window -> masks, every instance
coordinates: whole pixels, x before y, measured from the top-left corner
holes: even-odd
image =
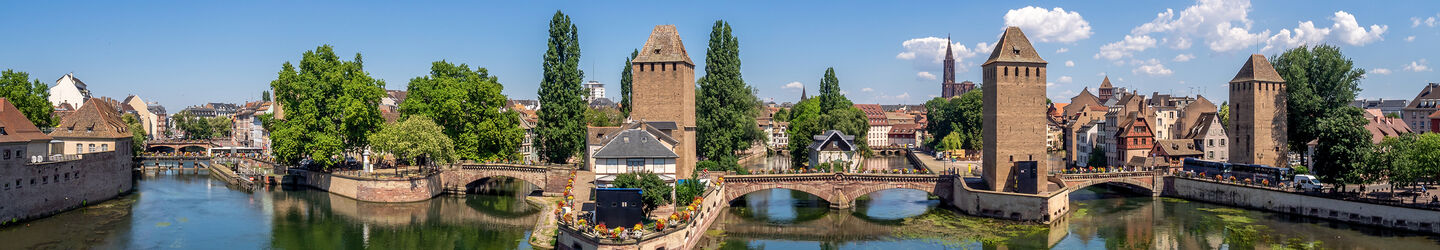
[[[8,160],[11,158],[11,151],[7,149],[5,149],[3,155],[3,159]]]
[[[1225,145],[1225,139],[1221,138],[1223,139],[1220,139],[1220,145],[1223,146]]]
[[[83,144],[79,144],[77,143],[75,147],[75,153],[77,154],[84,153],[83,146]]]
[[[627,166],[627,172],[632,173],[638,172],[642,171],[643,167],[645,164],[645,159],[627,159],[626,168]]]
[[[1208,139],[1208,146],[1215,146],[1215,140],[1213,139]]]
[[[108,151],[108,144],[104,144],[100,145],[101,147],[100,151]]]
[[[97,150],[96,144],[89,144],[89,152],[96,152]]]

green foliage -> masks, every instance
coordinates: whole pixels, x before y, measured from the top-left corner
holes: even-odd
[[[739,164],[737,158],[730,156],[723,156],[723,157],[701,161],[697,163],[697,170],[705,170],[719,172],[724,172],[728,171],[740,174],[749,174],[749,170]]]
[[[756,125],[755,112],[758,108],[758,100],[754,95],[754,89],[745,83],[742,77],[738,38],[732,35],[730,25],[723,21],[716,21],[712,29],[706,55],[705,75],[698,80],[696,107],[698,155],[707,159],[733,155],[738,151],[748,149],[752,143],[764,139],[765,135]]]
[[[232,123],[229,118],[221,117],[199,117],[188,111],[182,111],[172,116],[171,120],[176,128],[184,133],[184,139],[199,140],[207,140],[217,138],[221,138],[229,136],[232,128]]]
[[[855,143],[859,147],[859,151],[868,154],[869,148],[865,138],[869,128],[867,118],[861,110],[855,107],[852,102],[839,93],[838,79],[835,75],[833,68],[829,68],[821,81],[822,89],[819,97],[807,99],[797,104],[791,109],[790,126],[786,132],[794,139],[787,145],[790,151],[792,165],[797,168],[809,162],[808,146],[811,138],[815,135],[819,135],[828,130],[838,130],[846,134],[855,136]]]
[[[136,117],[136,115],[130,114],[126,114],[122,116],[122,120],[126,123],[128,128],[132,133],[132,155],[138,155],[145,150],[145,144],[146,134],[144,127]]]
[[[1399,113],[1386,113],[1385,112],[1384,117],[1389,118],[1391,118],[1400,119],[1401,117]]]
[[[8,69],[0,73],[0,97],[6,98],[30,120],[36,127],[54,127],[58,121],[53,115],[53,107],[49,100],[49,86],[37,79],[33,81],[29,79],[29,74],[25,72],[19,72]]]
[[[1100,147],[1093,147],[1086,166],[1095,167],[1099,167],[1108,166],[1107,161],[1106,153],[1104,149]]]
[[[679,202],[678,204],[687,204],[695,199],[695,197],[699,197],[703,195],[707,185],[699,180],[698,172],[692,172],[692,176],[688,179],[678,182],[677,183],[675,189],[676,196],[675,200]]]
[[[470,69],[466,64],[455,65],[445,61],[432,62],[430,75],[410,79],[406,101],[400,104],[401,113],[407,117],[419,115],[433,118],[436,124],[443,128],[444,133],[454,144],[454,150],[459,159],[483,161],[492,160],[515,160],[520,158],[519,148],[524,136],[524,131],[520,128],[519,114],[513,111],[502,111],[508,98],[502,94],[503,87],[495,76],[491,76],[485,68]]]
[[[644,204],[644,209],[646,213],[653,211],[656,207],[670,203],[672,188],[655,174],[646,172],[647,173],[626,173],[618,175],[612,184],[619,188],[639,188],[643,192],[642,197]]]
[[[1220,120],[1220,124],[1224,127],[1229,128],[1230,110],[1228,102],[1223,102],[1217,115]]]
[[[613,127],[621,125],[624,119],[621,110],[610,108],[604,108],[596,109],[587,107],[584,114],[585,124],[594,127]]]
[[[964,136],[958,131],[952,131],[942,139],[936,149],[941,150],[958,150],[963,148],[964,144],[963,138]]]
[[[271,92],[267,90],[265,91],[263,91],[261,100],[264,102],[270,102],[271,100]]]
[[[378,132],[370,135],[370,141],[373,148],[378,151],[391,153],[395,155],[397,159],[414,164],[426,163],[437,164],[448,164],[456,160],[457,150],[450,137],[445,134],[443,128],[426,116],[417,114],[408,116],[405,120],[392,124],[387,124]]]
[[[632,111],[631,100],[633,77],[632,60],[638,56],[638,49],[635,49],[626,60],[623,71],[622,70],[620,83],[621,91],[620,113],[622,118],[629,117],[630,112]]]
[[[968,92],[957,98],[946,99],[942,98],[935,98],[925,103],[926,107],[929,112],[927,119],[927,132],[933,135],[948,135],[957,132],[958,139],[963,145],[959,148],[946,148],[950,149],[968,149],[977,150],[983,148],[983,92],[977,89]],[[944,143],[944,139],[929,142],[932,143]],[[939,145],[928,145],[933,148],[939,148]]]
[[[1320,137],[1320,123],[1336,110],[1349,105],[1360,90],[1359,81],[1364,78],[1365,70],[1353,67],[1355,63],[1340,52],[1338,47],[1327,45],[1320,45],[1313,48],[1302,46],[1291,49],[1271,59],[1276,70],[1286,82],[1288,127],[1287,131],[1291,150],[1304,150],[1307,143]]]
[[[1383,179],[1396,187],[1410,186],[1434,176],[1440,176],[1440,134],[1431,133],[1417,135],[1408,134],[1397,137],[1387,137],[1377,146],[1361,172],[1369,174],[1367,180]]]
[[[772,115],[772,120],[780,122],[789,122],[790,112],[788,108],[782,108]]]
[[[274,155],[279,162],[293,163],[309,157],[318,167],[327,168],[341,162],[345,151],[358,149],[367,145],[368,134],[378,129],[383,122],[378,109],[380,99],[384,94],[384,82],[373,78],[364,70],[362,57],[358,52],[352,61],[341,60],[330,45],[325,45],[304,53],[298,68],[288,62],[284,63],[276,79],[271,84],[276,100],[284,109],[284,119],[272,119],[271,137]]]
[[[568,16],[557,10],[549,25],[549,37],[547,41],[547,49],[543,57],[543,77],[538,96],[539,102],[542,107],[537,113],[539,120],[536,127],[538,154],[550,163],[566,163],[572,157],[581,152],[585,138],[585,128],[582,119],[587,106],[582,97],[584,92],[581,85],[584,73],[579,69],[580,48],[577,29]]]
[[[1366,177],[1361,173],[1371,149],[1371,135],[1364,127],[1368,122],[1362,115],[1363,111],[1359,108],[1346,106],[1332,111],[1319,120],[1315,135],[1317,142],[1313,169],[1321,179],[1329,182],[1343,184],[1353,184],[1366,182]]]

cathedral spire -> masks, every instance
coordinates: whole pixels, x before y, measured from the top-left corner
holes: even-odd
[[[947,34],[945,57],[944,61],[943,78],[943,83],[955,83],[955,69],[954,71],[955,63],[954,56],[951,48],[952,44],[949,35]]]

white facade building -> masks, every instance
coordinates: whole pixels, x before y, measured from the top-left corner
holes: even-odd
[[[598,81],[592,80],[587,82],[582,85],[588,93],[588,95],[585,99],[587,103],[591,102],[597,99],[604,98],[606,94],[604,84]]]
[[[49,89],[49,100],[53,106],[59,106],[66,103],[70,104],[75,110],[80,109],[91,96],[86,84],[73,76],[73,73],[69,73],[56,80],[56,84]]]

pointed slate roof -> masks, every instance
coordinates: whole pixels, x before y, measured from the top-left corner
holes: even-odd
[[[684,62],[691,65],[694,65],[686,51],[676,28],[674,25],[656,25],[650,36],[642,48],[639,54],[631,63],[675,62]]]
[[[842,132],[837,130],[829,130],[824,133],[825,134],[812,136],[814,141],[807,148],[811,150],[820,150],[824,148],[824,146],[833,142],[837,147],[844,151],[851,151],[856,150],[856,146],[853,144],[855,137],[852,135],[846,135]]]
[[[678,158],[679,156],[664,144],[659,139],[649,132],[639,129],[626,129],[617,134],[615,138],[594,153],[594,158]]]
[[[997,62],[1041,63],[1048,63],[1040,57],[1028,39],[1018,27],[1007,27],[988,59],[982,66]]]
[[[1113,86],[1110,81],[1107,74],[1107,76],[1105,76],[1100,87],[1101,88],[1113,88]]]
[[[1285,82],[1267,59],[1263,55],[1257,54],[1252,54],[1245,64],[1242,67],[1235,77],[1230,83],[1248,82],[1253,81],[1281,83]]]

